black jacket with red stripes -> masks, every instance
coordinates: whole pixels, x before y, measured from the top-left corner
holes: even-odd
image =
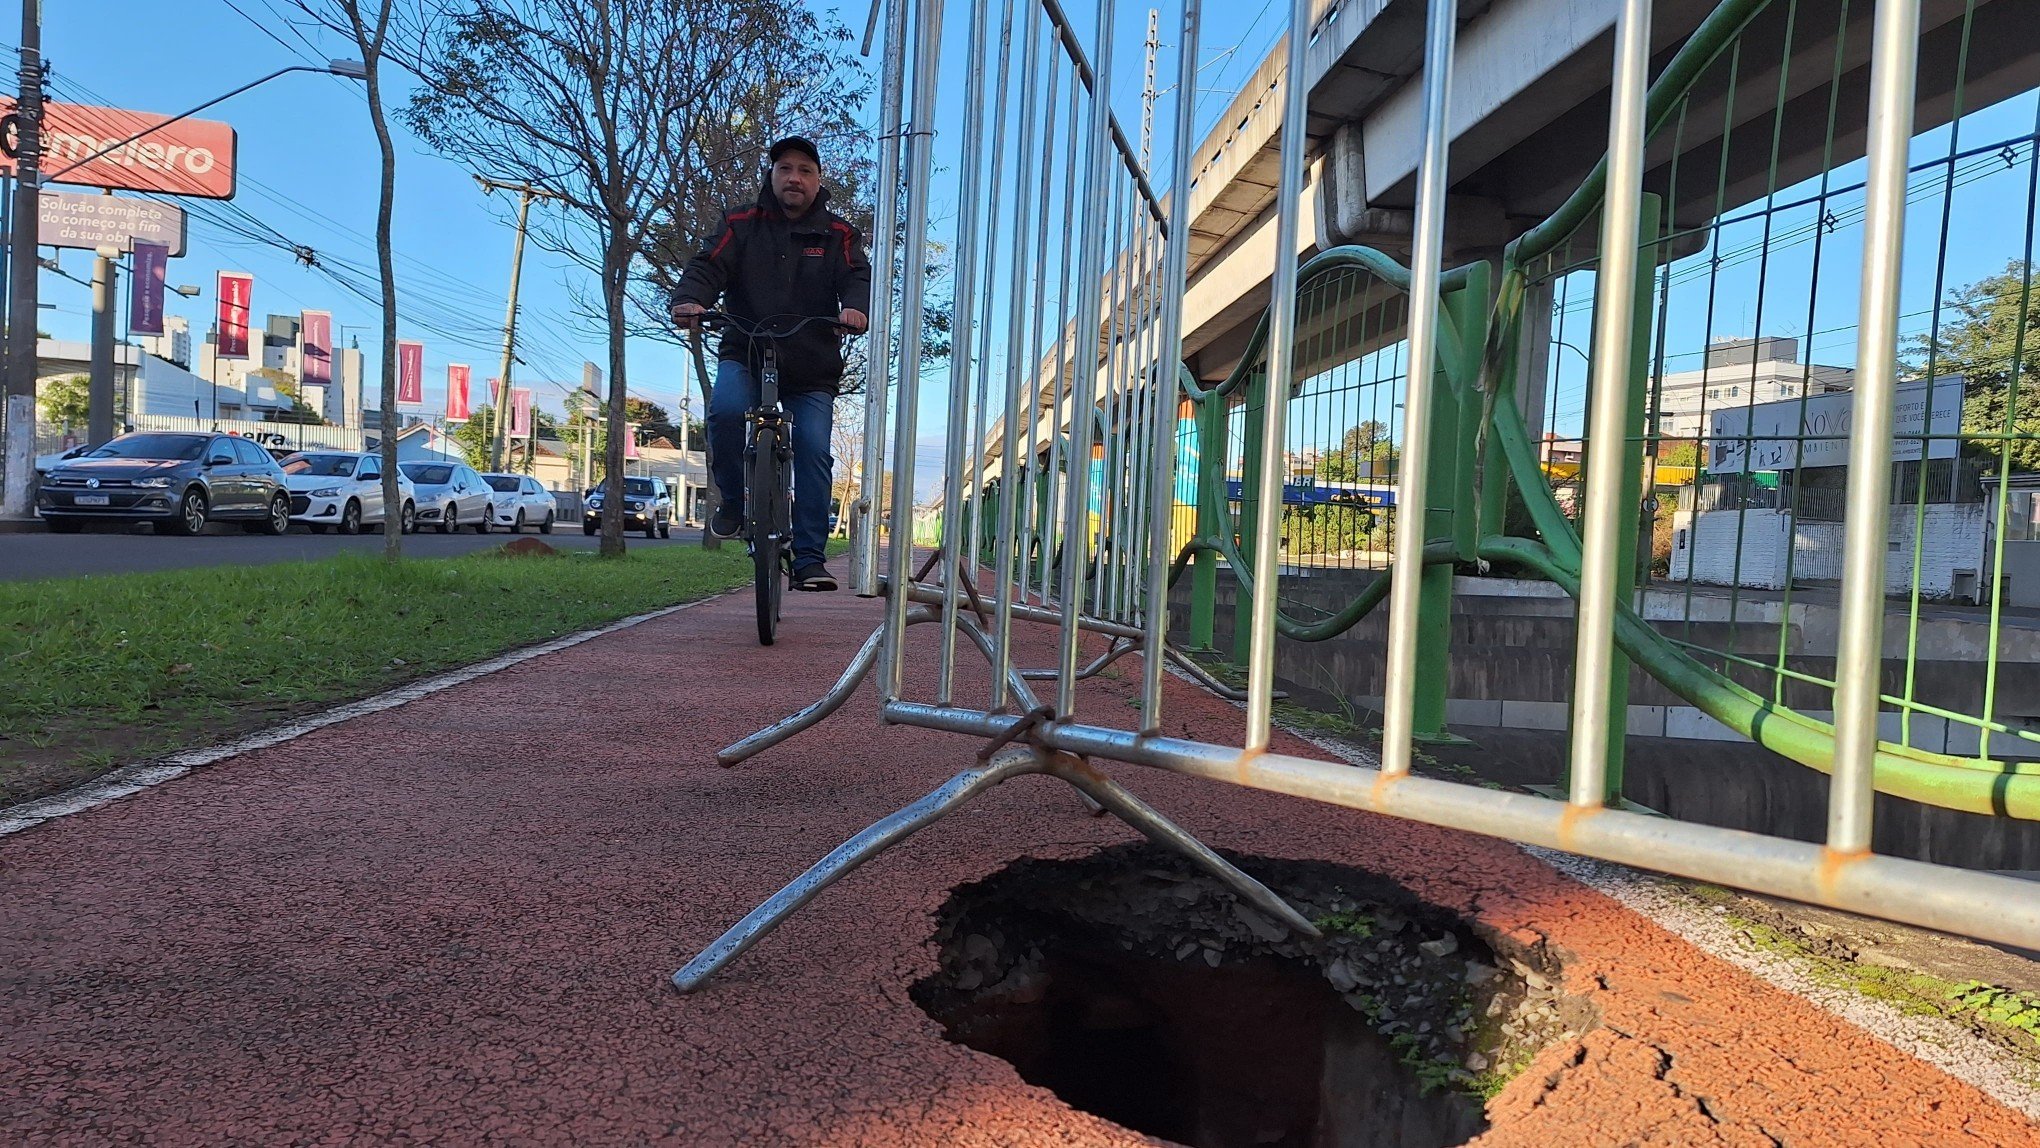
[[[819,189],[813,208],[800,218],[790,220],[773,195],[768,181],[753,206],[727,211],[717,231],[687,265],[670,301],[716,308],[750,321],[790,315],[836,317],[841,309],[870,311],[870,268],[861,236],[851,224],[827,209],[828,189]],[[778,343],[781,391],[838,390],[844,368],[841,339],[833,327],[814,323]],[[762,351],[733,328],[722,333],[720,359],[747,362],[755,374],[762,366]]]

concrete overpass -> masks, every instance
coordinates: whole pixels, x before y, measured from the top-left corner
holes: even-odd
[[[1446,266],[1499,256],[1504,245],[1553,214],[1605,153],[1615,0],[1461,0],[1452,100],[1451,194],[1446,225]],[[1709,67],[1692,96],[1677,141],[1676,187],[1671,132],[1653,141],[1647,187],[1666,194],[1679,226],[1693,229],[1820,171],[1826,154],[1831,80],[1839,76],[1838,125],[1829,162],[1838,166],[1862,155],[1872,4],[1839,0],[1773,0],[1743,33],[1731,87],[1726,66]],[[1308,58],[1310,150],[1297,258],[1349,242],[1371,246],[1407,261],[1420,134],[1424,0],[1318,0]],[[1184,304],[1184,358],[1198,378],[1215,382],[1234,369],[1267,302],[1275,255],[1275,200],[1286,45],[1277,42],[1193,156],[1189,281]],[[2034,0],[1976,0],[1965,66],[1959,69],[1968,0],[1921,0],[1921,59],[1916,112],[1919,132],[1950,120],[1960,77],[1963,107],[1973,111],[2040,84],[2040,48],[2022,26]],[[1718,6],[1718,0],[1657,0],[1653,12],[1654,76]],[[1384,308],[1369,318],[1370,346],[1398,337],[1400,299],[1380,289],[1356,305]],[[1038,392],[1045,417],[1053,407],[1055,364],[1043,360]],[[988,439],[986,477],[999,474],[997,430]],[[1776,179],[1771,176],[1774,115],[1782,100]],[[1590,222],[1573,249],[1591,249],[1595,231]],[[1534,336],[1524,341],[1532,357],[1546,349]],[[1524,401],[1542,404],[1538,388],[1525,388]],[[1697,233],[1680,253],[1698,249]]]
[[[1453,85],[1452,197],[1447,218],[1447,265],[1489,257],[1562,204],[1604,153],[1616,0],[1462,0]],[[1775,0],[1744,34],[1733,92],[1724,67],[1711,68],[1693,97],[1680,138],[1679,187],[1670,186],[1671,140],[1654,143],[1649,186],[1668,193],[1682,225],[1701,227],[1717,213],[1761,199],[1768,189],[1774,110],[1784,96],[1778,187],[1815,175],[1821,167],[1840,37],[1840,124],[1831,162],[1838,165],[1862,155],[1872,4],[1852,3],[1844,26],[1841,0]],[[1364,243],[1407,258],[1420,135],[1422,0],[1323,0],[1314,21],[1308,72],[1311,150],[1300,256],[1343,243]],[[1220,379],[1236,365],[1248,333],[1265,306],[1276,253],[1274,203],[1285,46],[1277,44],[1200,147],[1193,164],[1191,277],[1185,303],[1185,357],[1201,379]],[[1972,111],[2039,84],[2029,0],[1977,0],[1962,101]],[[1967,0],[1922,0],[1918,122],[1921,132],[1947,122],[1953,106]],[[1657,0],[1652,18],[1655,74],[1717,5],[1714,0]],[[1726,194],[1716,198],[1726,137]]]

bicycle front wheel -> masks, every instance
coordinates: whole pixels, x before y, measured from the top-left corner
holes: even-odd
[[[787,542],[783,524],[786,486],[774,430],[762,427],[754,439],[747,507],[750,515],[757,630],[761,646],[774,644],[785,582],[782,555]]]

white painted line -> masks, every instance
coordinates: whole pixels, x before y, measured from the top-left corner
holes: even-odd
[[[0,810],[0,838],[64,816],[85,812],[225,759],[284,743],[339,722],[395,708],[543,656],[664,617],[723,596],[718,594],[629,617],[595,629],[582,631],[417,682],[220,745],[184,751],[142,763],[131,764],[57,794]]]

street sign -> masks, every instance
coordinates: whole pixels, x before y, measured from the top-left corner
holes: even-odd
[[[162,245],[173,258],[184,254],[187,228],[185,214],[180,208],[147,200],[105,195],[42,191],[39,200],[38,243],[45,246],[91,250],[106,247],[129,253],[137,241]]]
[[[45,182],[231,200],[236,191],[236,135],[233,127],[221,122],[166,117],[155,113],[45,101],[40,128],[40,173]],[[0,154],[0,175],[12,176],[17,172],[13,156]],[[0,96],[0,113],[13,114],[15,99]],[[112,146],[104,156],[95,153]]]

